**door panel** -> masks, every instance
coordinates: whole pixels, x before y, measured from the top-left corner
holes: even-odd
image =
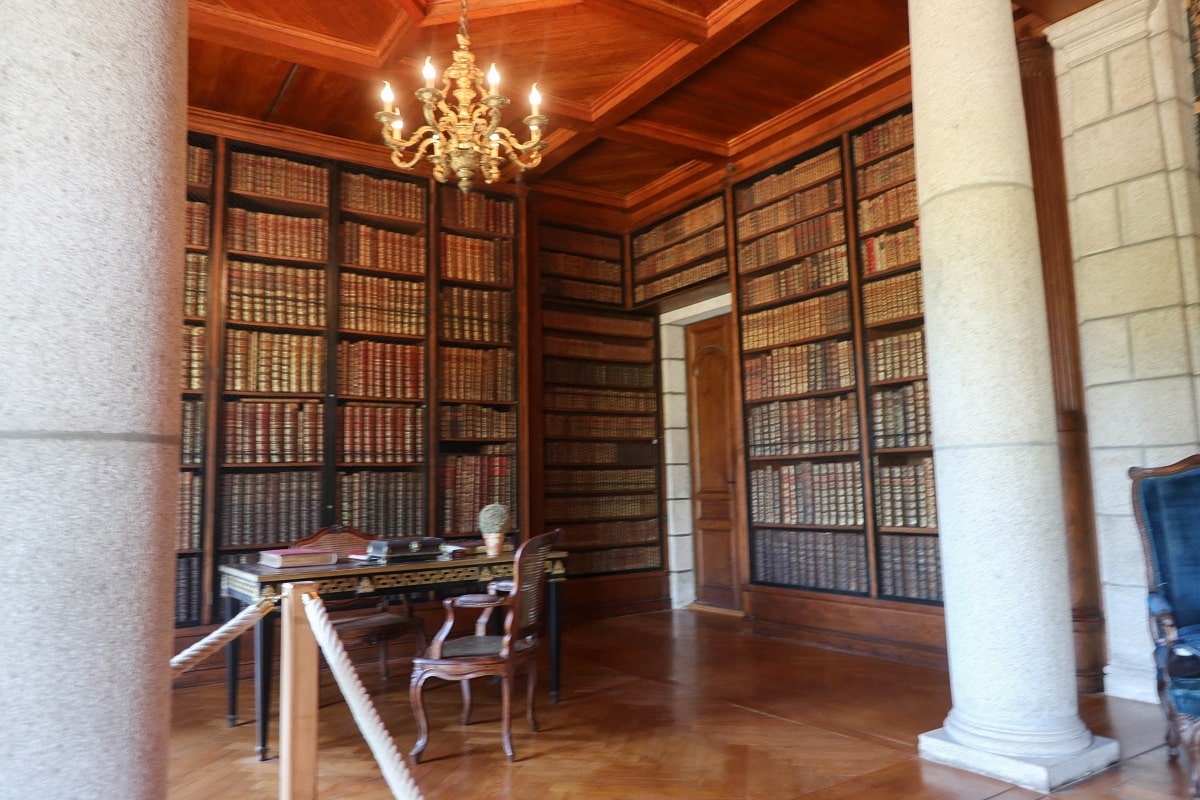
[[[732,346],[731,316],[725,315],[688,326],[686,330],[688,375],[689,421],[691,448],[692,507],[696,571],[697,602],[728,609],[740,609],[741,605],[735,532],[734,498],[735,484],[734,431],[738,422],[732,416],[732,391],[736,359]]]

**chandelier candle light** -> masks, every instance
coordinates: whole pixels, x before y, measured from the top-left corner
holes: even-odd
[[[418,128],[406,139],[403,135],[403,121],[393,103],[395,96],[389,83],[385,81],[381,96],[384,108],[374,116],[381,122],[384,142],[392,150],[391,161],[402,169],[411,169],[424,155],[433,166],[433,175],[439,182],[447,182],[455,175],[460,190],[469,191],[475,171],[481,172],[485,182],[491,184],[499,179],[505,158],[523,171],[540,163],[545,144],[541,134],[549,118],[538,113],[541,99],[535,83],[530,94],[531,113],[523,120],[530,130],[530,139],[523,143],[508,129],[500,125],[501,110],[510,101],[498,93],[499,76],[494,63],[488,71],[486,93],[483,85],[484,73],[476,66],[467,27],[467,0],[462,0],[457,37],[458,49],[452,52],[452,64],[444,70],[442,90],[434,89],[436,70],[428,57],[423,68],[424,86],[414,93],[422,104],[426,124]],[[451,94],[455,102],[447,102]]]

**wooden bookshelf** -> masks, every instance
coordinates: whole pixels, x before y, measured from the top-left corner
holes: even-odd
[[[206,358],[209,336],[208,324],[210,305],[209,278],[211,260],[214,183],[216,157],[215,144],[212,138],[194,135],[187,142],[186,177],[187,189],[184,270],[185,275],[182,314],[181,387],[182,415],[176,546],[176,626],[199,625],[203,619],[204,593],[204,462],[207,427],[205,398]]]
[[[654,317],[644,315],[548,307],[542,309],[543,356],[542,365],[542,424],[544,439],[542,486],[546,527],[564,531],[560,546],[569,551],[568,574],[572,576],[614,576],[665,570],[662,518],[663,507],[658,372]]]
[[[866,387],[868,401],[877,595],[884,598],[935,603],[942,599],[928,387],[925,356],[918,217],[911,113],[903,110],[851,133],[850,152],[856,201],[857,259],[861,285]]]
[[[437,282],[437,320],[439,447],[436,536],[476,536],[478,510],[493,502],[507,505],[518,525],[517,415],[518,387],[515,312],[515,201],[478,192],[464,193],[452,186],[440,186],[437,194],[441,233]]]
[[[184,437],[181,455],[177,623],[187,625],[216,622],[222,614],[215,604],[216,565],[257,560],[259,550],[287,545],[335,521],[384,536],[475,536],[478,509],[490,502],[506,502],[518,516],[518,338],[516,298],[516,201],[503,195],[431,190],[430,182],[380,169],[208,135],[190,136],[182,364]]]
[[[552,301],[576,302],[620,308],[624,305],[624,264],[622,236],[614,235],[545,223],[538,226],[539,263],[542,299]]]
[[[338,178],[338,228],[340,235],[337,303],[336,389],[338,398],[335,437],[335,492],[338,522],[391,538],[428,534],[429,462],[429,428],[427,363],[429,326],[429,191],[425,183],[342,164]]]
[[[632,237],[633,302],[635,306],[659,302],[668,297],[696,291],[701,287],[715,284],[724,280],[729,273],[725,205],[723,194],[705,200],[637,232]]]
[[[859,607],[887,617],[892,601],[933,605],[941,599],[922,317],[919,241],[910,114],[902,110],[838,138],[733,188],[737,307],[741,341],[752,593],[759,593],[753,608],[761,629],[805,628],[816,630],[816,639],[842,646],[871,627],[870,638],[903,640],[909,633],[853,623],[813,623],[820,614],[857,615]]]

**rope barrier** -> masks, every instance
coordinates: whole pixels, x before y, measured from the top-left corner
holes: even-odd
[[[249,605],[222,626],[171,659],[170,664],[173,678],[181,674],[240,635],[273,609],[278,600],[274,598],[263,598],[255,604]]]
[[[422,796],[412,779],[392,737],[384,725],[359,678],[340,638],[335,631],[320,597],[315,594],[304,594],[303,599],[305,612],[315,637],[358,726],[380,767],[386,782],[397,800],[422,800]]]

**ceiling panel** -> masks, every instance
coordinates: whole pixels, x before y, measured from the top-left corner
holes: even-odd
[[[687,159],[679,158],[632,145],[601,140],[587,146],[564,163],[547,172],[544,177],[548,181],[564,185],[570,185],[618,196],[624,196],[660,179],[670,172],[688,163]]]
[[[271,57],[193,39],[189,39],[189,68],[188,99],[189,105],[261,121],[269,110],[291,68],[291,64]]]
[[[225,9],[282,27],[291,28],[367,46],[375,46],[382,35],[401,12],[393,0],[354,0],[350,2],[330,2],[323,0],[192,0],[196,4]]]
[[[544,166],[523,176],[527,184],[566,196],[597,198],[619,214],[669,200],[671,181],[708,180],[723,163],[747,163],[744,150],[771,140],[776,156],[785,153],[789,134],[803,140],[809,128],[836,129],[839,114],[858,122],[878,96],[897,103],[907,91],[907,0],[472,0],[470,26],[472,49],[482,70],[495,61],[501,72],[501,93],[511,98],[503,123],[522,137],[530,87],[535,81],[542,92],[552,140]],[[455,44],[459,1],[455,0],[190,0],[189,101],[192,106],[375,145],[381,140],[375,114],[382,79],[391,80],[408,132],[424,122],[412,93],[423,83],[419,68],[428,55],[440,70],[448,64]],[[1096,0],[1019,0],[1016,18],[1051,19],[1079,10]]]

